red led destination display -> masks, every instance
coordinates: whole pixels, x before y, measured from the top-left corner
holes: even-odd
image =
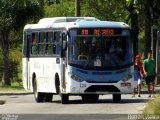
[[[78,29],[78,35],[120,35],[121,33],[121,29],[106,28],[85,28],[83,29]]]

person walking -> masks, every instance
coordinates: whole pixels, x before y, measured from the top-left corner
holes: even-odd
[[[136,92],[138,92],[138,97],[139,97],[138,84],[138,79],[140,78],[139,74],[140,75],[139,71],[140,72],[139,66],[138,66],[135,58],[134,71],[134,84],[133,88],[134,88],[133,92],[133,96],[131,97],[135,97]]]
[[[155,62],[152,57],[152,51],[149,51],[147,55],[147,60],[146,58],[143,62],[143,69],[145,77],[146,85],[147,83],[149,96],[150,98],[152,93],[154,98],[155,94],[154,96],[155,92],[154,93],[155,80]]]
[[[138,54],[137,56],[136,54],[135,60],[135,64],[138,65],[139,69],[140,70],[138,74],[139,74],[138,83],[138,97],[141,97],[140,92],[141,94],[141,84],[144,77],[143,78],[144,74],[144,73],[142,65],[143,64],[141,60],[141,56]]]

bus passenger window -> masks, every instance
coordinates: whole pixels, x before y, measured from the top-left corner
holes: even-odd
[[[53,53],[53,44],[46,44],[46,54],[48,55],[52,55]]]
[[[61,33],[59,32],[55,32],[54,34],[55,44],[55,48],[54,46],[55,50],[55,54],[58,54],[56,55],[60,54],[61,48],[60,43],[61,37]]]
[[[32,36],[32,45],[36,44],[36,40],[35,33],[33,33]]]
[[[31,48],[31,54],[35,55],[38,54],[38,46],[37,42],[38,38],[38,33],[32,33],[32,39],[31,43],[32,41]]]
[[[39,48],[39,54],[42,55],[45,53],[45,46],[46,42],[45,44],[46,40],[45,32],[41,32],[40,35]]]
[[[46,36],[45,47],[45,55],[52,55],[53,54],[52,49],[53,33],[54,32],[46,32]]]
[[[53,32],[47,32],[47,43],[53,43]]]

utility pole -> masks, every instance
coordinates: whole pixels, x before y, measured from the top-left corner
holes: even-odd
[[[80,17],[80,0],[75,0],[75,15],[76,17]]]

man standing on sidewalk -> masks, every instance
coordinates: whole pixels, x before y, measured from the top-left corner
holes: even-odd
[[[148,87],[149,98],[150,96],[151,98],[151,94],[156,94],[154,92],[155,78],[155,62],[152,58],[152,51],[149,51],[147,55],[148,55],[148,58],[144,60],[143,64],[143,68],[145,76],[145,80]]]

